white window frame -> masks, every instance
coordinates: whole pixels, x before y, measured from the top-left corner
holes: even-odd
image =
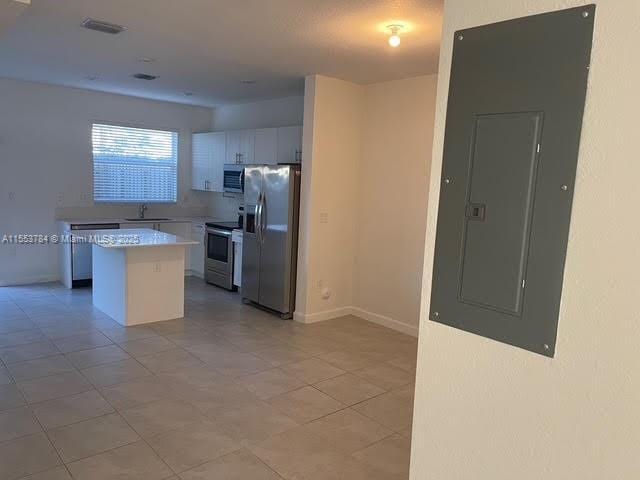
[[[92,196],[94,204],[121,204],[125,205],[146,203],[161,204],[177,204],[180,193],[180,144],[181,140],[180,131],[175,128],[167,128],[154,126],[99,120],[93,120],[89,125],[89,132],[91,152],[92,170]],[[116,199],[112,200],[96,198],[95,177],[95,161],[93,139],[93,130],[95,125],[110,126],[134,129],[149,130],[170,133],[175,135],[175,156],[176,162],[175,167],[176,171],[175,180],[175,200],[132,199],[130,200],[120,199]]]

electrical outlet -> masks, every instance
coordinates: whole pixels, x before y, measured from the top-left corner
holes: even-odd
[[[156,263],[154,266],[154,272],[159,273],[162,271],[162,267],[161,263]]]
[[[320,215],[320,223],[325,224],[329,223],[329,214],[326,212],[321,212]]]
[[[59,192],[57,195],[57,203],[59,206],[63,204],[64,200],[64,194],[63,192]]]
[[[317,287],[318,289],[322,289],[322,288],[324,284],[323,280],[321,279],[320,278],[317,282]]]
[[[9,192],[8,195],[8,200],[11,202],[15,201],[15,196],[16,196],[15,192]]]

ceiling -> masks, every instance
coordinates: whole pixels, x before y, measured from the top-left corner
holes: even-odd
[[[33,0],[8,28],[0,29],[0,76],[111,92],[182,103],[212,106],[303,94],[304,75],[317,73],[365,84],[437,72],[443,0],[78,0]],[[122,25],[128,29],[117,36],[83,29],[81,22],[88,17]],[[402,46],[396,49],[388,46],[385,25],[403,23]],[[134,80],[131,75],[139,72],[157,75],[156,81]],[[3,0],[0,9],[11,8],[12,1]],[[255,80],[255,84],[244,84],[241,80]],[[155,60],[149,63],[141,62],[142,58]]]

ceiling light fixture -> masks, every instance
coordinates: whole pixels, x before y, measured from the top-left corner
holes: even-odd
[[[81,23],[84,28],[109,34],[118,34],[126,30],[126,27],[119,25],[103,21],[90,18],[87,18]]]
[[[86,78],[85,79],[89,81],[95,81],[100,77],[93,75],[88,75],[84,77]]]
[[[156,59],[151,57],[142,57],[138,59],[138,62],[143,63],[147,63],[147,64],[156,62]]]
[[[244,79],[239,82],[243,83],[241,84],[252,85],[256,83],[256,80],[250,79]]]
[[[400,35],[399,37],[399,33],[403,28],[403,26],[398,24],[391,24],[393,25],[388,25],[387,28],[391,31],[391,35],[388,40],[388,42],[390,46],[395,48],[399,46],[401,42]]]
[[[152,75],[141,73],[132,74],[133,78],[144,80],[154,80],[158,77],[154,75]]]
[[[192,92],[187,91],[183,92],[183,95],[187,97],[190,97],[194,95],[194,93]]]

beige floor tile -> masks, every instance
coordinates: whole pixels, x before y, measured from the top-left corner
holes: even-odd
[[[73,352],[66,355],[70,362],[79,369],[83,369],[114,362],[125,360],[131,357],[118,346],[113,344],[90,349]]]
[[[381,363],[367,367],[363,369],[352,372],[356,375],[386,390],[390,390],[401,387],[410,383],[414,380],[414,376],[407,372],[394,366],[385,363]]]
[[[134,359],[120,361],[92,367],[81,370],[82,374],[86,376],[92,384],[98,387],[102,387],[130,381],[134,379],[150,375],[150,372]]]
[[[301,424],[306,423],[324,416],[344,408],[344,405],[327,395],[312,387],[305,387],[300,389],[271,398],[268,402],[289,417]]]
[[[185,388],[180,393],[184,399],[191,403],[210,418],[214,418],[231,409],[247,408],[261,404],[261,401],[253,394],[241,386],[235,383],[221,383],[198,388]]]
[[[143,442],[138,442],[68,464],[69,469],[75,480],[161,480],[171,476],[172,472],[157,456],[150,447]]]
[[[325,440],[312,434],[302,427],[272,437],[257,445],[249,447],[252,452],[275,471],[286,479],[306,480],[308,478],[328,478],[333,467],[348,461],[348,457],[341,453]]]
[[[265,399],[303,387],[307,384],[300,379],[286,373],[280,369],[276,368],[251,375],[237,378],[236,381],[260,398]]]
[[[319,356],[318,358],[336,367],[346,371],[352,371],[360,369],[378,362],[379,356],[370,353],[353,351],[337,351]]]
[[[66,319],[58,322],[48,323],[44,323],[40,322],[40,327],[43,334],[48,338],[54,340],[70,337],[83,334],[89,334],[97,331],[91,324],[83,320],[77,319]]]
[[[44,377],[36,379],[19,382],[17,384],[20,389],[29,403],[34,403],[71,395],[87,391],[92,389],[91,384],[79,373],[74,371],[66,373]]]
[[[0,385],[0,411],[1,411],[21,406],[26,404],[24,397],[18,388],[16,384],[12,383]]]
[[[34,329],[37,325],[28,318],[24,313],[21,312],[16,315],[12,316],[8,316],[0,314],[0,335],[4,335],[4,334]]]
[[[280,345],[276,345],[261,349],[256,350],[253,354],[265,360],[275,367],[304,360],[312,356],[309,353],[286,344],[282,344]]]
[[[179,476],[184,480],[281,480],[281,477],[251,453],[245,450],[240,450],[227,455],[184,472]]]
[[[161,336],[155,336],[147,338],[120,343],[120,347],[132,356],[135,357],[149,355],[169,350],[175,349],[176,345],[165,338]]]
[[[6,410],[0,413],[0,442],[11,440],[20,437],[37,433],[43,431],[35,416],[29,407],[21,407],[16,409]]]
[[[314,421],[305,425],[308,430],[318,436],[322,437],[335,447],[344,453],[351,454],[385,438],[393,434],[393,431],[368,418],[352,409],[345,409]]]
[[[191,423],[204,421],[205,417],[191,404],[183,401],[164,400],[156,402],[149,403],[121,411],[121,413],[126,420],[141,436],[147,438],[165,432],[183,427]]]
[[[59,350],[64,353],[68,353],[76,351],[85,350],[111,344],[113,342],[99,331],[91,331],[91,332],[53,340],[54,343]]]
[[[138,357],[137,360],[149,370],[156,374],[163,373],[179,373],[189,369],[206,366],[203,362],[188,352],[180,348],[172,349],[163,352],[145,356]]]
[[[358,452],[353,455],[353,457],[369,465],[384,474],[386,478],[396,480],[403,480],[409,478],[409,465],[411,449],[411,440],[399,435],[395,435],[385,439]]]
[[[8,370],[2,365],[0,365],[0,386],[8,384],[13,383],[13,379],[10,374]]]
[[[416,368],[416,359],[415,355],[401,355],[388,361],[387,363],[391,364],[391,365],[404,370],[412,374],[412,376],[415,376]]]
[[[383,425],[396,431],[402,431],[411,425],[413,408],[411,399],[407,398],[394,392],[389,392],[356,405],[352,408]]]
[[[0,477],[4,480],[12,480],[21,478],[25,476],[45,470],[60,464],[59,458],[55,450],[44,433],[38,433],[6,442],[0,444]]]
[[[217,351],[206,355],[199,353],[194,354],[203,361],[217,370],[221,374],[229,376],[238,376],[249,375],[272,367],[261,359],[249,353],[232,352],[228,352]]]
[[[25,477],[20,480],[72,480],[65,466],[59,466],[49,470]]]
[[[109,414],[104,416],[98,417],[51,430],[48,432],[48,436],[62,458],[64,462],[69,462],[101,453],[140,440],[140,438],[119,414]]]
[[[50,429],[62,426],[114,412],[114,410],[100,394],[94,390],[83,393],[53,400],[33,405],[32,407],[35,414],[45,429]]]
[[[283,371],[300,379],[310,384],[312,384],[347,373],[345,371],[316,358],[312,358],[280,367]]]
[[[16,346],[44,341],[48,339],[42,334],[39,329],[33,329],[31,330],[25,330],[17,332],[1,334],[0,337],[0,348]]]
[[[74,366],[62,355],[50,356],[52,357],[41,358],[19,363],[11,364],[7,367],[16,381],[21,381],[28,380],[75,371]]]
[[[53,343],[47,340],[47,341],[32,343],[30,344],[4,348],[0,349],[0,359],[6,364],[17,363],[39,358],[60,354],[60,352]]]
[[[101,388],[100,392],[108,402],[118,410],[125,410],[142,404],[149,403],[161,400],[174,399],[180,398],[168,385],[155,376],[146,376],[131,381]]]
[[[211,418],[227,433],[233,438],[245,445],[262,441],[269,437],[296,427],[299,424],[273,406],[263,402],[260,402],[248,407],[232,408],[224,411]]]
[[[331,379],[320,382],[313,386],[332,397],[345,405],[352,405],[385,393],[385,390],[368,382],[361,378],[352,374],[345,374]]]
[[[160,373],[155,376],[167,384],[167,386],[179,393],[187,389],[199,388],[233,382],[233,378],[222,375],[207,365],[203,363],[196,366],[183,368],[180,372],[176,372]]]
[[[182,428],[148,438],[147,442],[154,450],[174,471],[178,473],[201,464],[232,452],[240,448],[240,444],[224,432],[220,427],[209,421],[205,421],[187,425]]]
[[[151,328],[143,326],[135,326],[133,327],[121,327],[109,329],[102,329],[102,332],[114,342],[119,343],[157,336],[158,334]]]

